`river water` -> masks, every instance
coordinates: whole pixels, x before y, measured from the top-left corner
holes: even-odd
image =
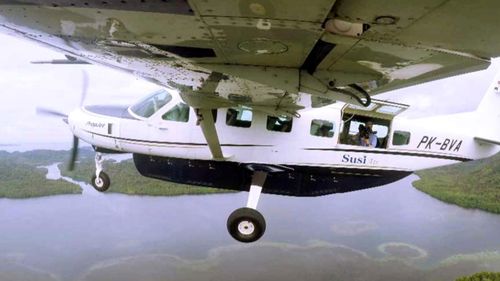
[[[396,183],[363,191],[313,198],[303,198],[263,195],[258,208],[266,216],[267,232],[259,242],[249,245],[234,242],[226,231],[226,218],[233,210],[245,205],[247,193],[237,193],[199,196],[156,197],[98,193],[85,183],[79,183],[83,190],[83,195],[65,195],[23,200],[0,199],[0,280],[182,280],[335,280],[453,280],[459,276],[485,270],[500,271],[500,216],[443,203],[410,187],[416,176],[410,176]],[[56,164],[47,167],[49,180],[62,177]]]

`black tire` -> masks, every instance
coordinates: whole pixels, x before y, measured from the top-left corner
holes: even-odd
[[[256,241],[261,238],[265,231],[266,225],[264,217],[256,209],[246,208],[240,208],[231,213],[227,221],[227,228],[230,235],[236,240],[245,243],[250,243]]]
[[[91,183],[92,185],[97,191],[102,192],[103,192],[109,189],[110,185],[110,180],[109,176],[105,173],[104,172],[100,172],[99,176],[99,180],[94,173],[93,178],[92,176]]]

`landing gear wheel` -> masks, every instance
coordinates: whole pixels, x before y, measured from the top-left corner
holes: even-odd
[[[110,185],[110,180],[109,176],[105,173],[100,171],[98,179],[94,174],[91,181],[92,186],[98,191],[101,192],[103,192],[109,189]]]
[[[254,209],[244,207],[236,210],[230,215],[227,221],[227,227],[228,231],[232,237],[238,241],[245,243],[248,243],[256,241],[264,234],[266,227],[265,220],[261,213]]]

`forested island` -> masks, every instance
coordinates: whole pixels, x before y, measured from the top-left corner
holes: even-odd
[[[73,172],[67,171],[66,163],[70,155],[70,151],[39,150],[11,153],[0,150],[0,198],[28,198],[62,194],[80,194],[82,191],[80,186],[61,179],[55,180],[46,179],[47,171],[46,166],[58,163],[63,176],[69,177],[77,181],[89,183],[95,170],[94,159],[94,153],[89,147],[79,150],[79,160]],[[137,172],[131,159],[116,163],[113,159],[105,161],[106,172],[111,177],[111,188],[106,192],[140,195],[169,196],[193,194],[205,194],[229,192],[225,190],[192,186],[166,182],[143,177]]]
[[[440,200],[458,205],[465,208],[474,208],[500,214],[500,153],[490,158],[447,166],[416,172],[421,179],[413,183],[414,187]]]
[[[47,169],[41,167],[65,160],[68,155],[67,151],[38,150],[27,152],[15,152],[11,153],[0,150],[0,198],[26,198],[37,197],[61,194],[79,194],[82,192],[79,186],[68,182],[61,179],[57,180],[50,180],[46,178]]]

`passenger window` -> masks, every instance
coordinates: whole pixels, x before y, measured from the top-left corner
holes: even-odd
[[[188,122],[189,118],[189,114],[190,110],[189,106],[184,103],[181,102],[176,105],[162,116],[163,121],[164,120],[182,122]]]
[[[251,126],[253,113],[250,108],[245,106],[240,106],[236,108],[228,108],[226,118],[226,124],[230,126],[248,128]]]
[[[310,134],[314,136],[332,138],[334,134],[334,123],[329,121],[316,119],[313,119],[311,122]]]
[[[292,117],[284,116],[275,117],[273,116],[268,116],[267,119],[267,130],[281,132],[290,132],[292,128]]]
[[[402,131],[394,131],[392,142],[393,145],[408,145],[410,141],[411,134],[410,132]]]
[[[344,121],[343,132],[341,132],[339,141],[341,144],[345,144],[361,146],[366,146],[378,148],[386,148],[387,144],[390,120],[384,119],[377,119],[364,116],[355,116],[347,113],[343,118]],[[371,134],[367,129],[367,128],[371,122]]]

